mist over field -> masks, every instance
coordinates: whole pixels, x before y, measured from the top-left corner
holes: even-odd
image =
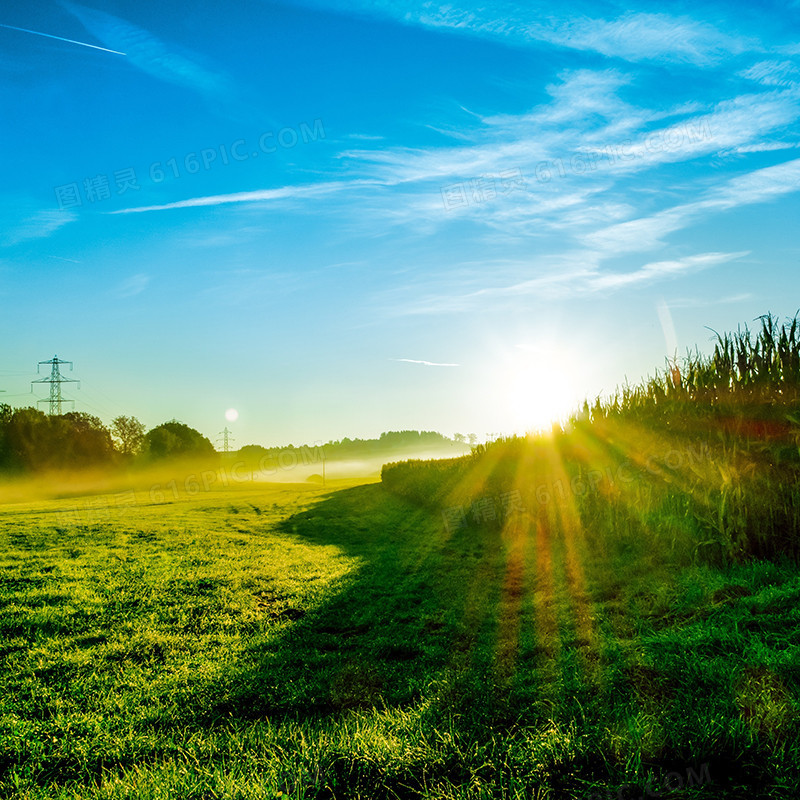
[[[120,442],[110,451],[101,450],[91,459],[88,446],[82,449],[81,460],[69,467],[69,455],[61,451],[62,460],[60,470],[24,463],[24,459],[13,457],[38,444],[27,441],[15,450],[8,430],[13,428],[13,418],[9,412],[5,429],[0,420],[0,463],[6,462],[6,470],[0,473],[0,502],[10,503],[98,494],[122,496],[127,492],[151,493],[154,498],[170,493],[175,499],[180,495],[194,496],[201,492],[218,491],[247,484],[312,482],[320,485],[351,478],[378,479],[384,464],[397,460],[450,458],[468,453],[469,445],[437,434],[412,431],[386,433],[379,439],[321,443],[273,448],[251,445],[236,451],[209,454],[188,456],[183,452],[154,454],[146,451],[124,454]],[[95,420],[91,437],[106,431],[99,420]],[[45,423],[44,414],[35,419]],[[56,440],[55,447],[64,444]]]

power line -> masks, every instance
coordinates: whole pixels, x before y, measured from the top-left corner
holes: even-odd
[[[62,411],[62,404],[64,400],[61,387],[62,383],[75,382],[81,384],[79,380],[66,378],[60,374],[60,365],[69,363],[70,371],[72,371],[73,366],[72,362],[62,360],[55,356],[51,360],[38,362],[37,373],[39,373],[41,365],[46,364],[51,364],[51,371],[48,377],[30,382],[33,390],[33,383],[45,383],[50,384],[50,393],[48,399],[42,399],[37,401],[38,403],[45,402],[49,402],[49,415],[61,415]],[[75,402],[69,399],[65,402]]]

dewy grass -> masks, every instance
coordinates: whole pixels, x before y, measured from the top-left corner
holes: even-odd
[[[587,541],[570,541],[557,512],[532,535],[471,524],[449,532],[438,516],[387,494],[379,484],[328,492],[289,488],[218,492],[181,503],[156,504],[94,528],[54,526],[56,506],[7,510],[0,518],[2,540],[0,761],[4,794],[23,798],[394,797],[604,797],[607,790],[626,798],[681,789],[683,796],[733,797],[759,787],[760,796],[787,797],[798,753],[798,578],[789,563],[683,568],[641,562],[623,548],[598,555]]]

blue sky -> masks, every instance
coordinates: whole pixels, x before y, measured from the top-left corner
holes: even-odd
[[[800,2],[663,4],[458,2],[445,4],[383,0],[213,3],[45,1],[0,6],[0,85],[3,174],[0,202],[0,396],[15,405],[30,405],[45,393],[29,394],[36,363],[56,355],[74,362],[81,389],[65,388],[77,408],[109,419],[131,413],[150,426],[175,416],[214,439],[227,423],[240,445],[312,442],[412,428],[485,435],[533,428],[589,398],[663,367],[665,356],[711,346],[709,327],[725,331],[767,312],[792,316],[800,305],[800,134]],[[230,407],[240,412],[234,424],[223,415]]]

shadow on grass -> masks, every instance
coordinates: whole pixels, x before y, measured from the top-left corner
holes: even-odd
[[[359,565],[334,584],[319,604],[308,610],[277,614],[284,627],[281,634],[255,638],[248,647],[247,658],[208,713],[205,719],[324,716],[347,709],[407,705],[416,701],[455,670],[471,687],[470,704],[484,694],[486,702],[492,702],[484,674],[492,665],[492,639],[497,621],[497,605],[504,564],[504,547],[500,534],[469,526],[447,533],[441,518],[386,493],[380,483],[333,492],[310,510],[292,516],[281,523],[278,530],[313,544],[334,545]]]

